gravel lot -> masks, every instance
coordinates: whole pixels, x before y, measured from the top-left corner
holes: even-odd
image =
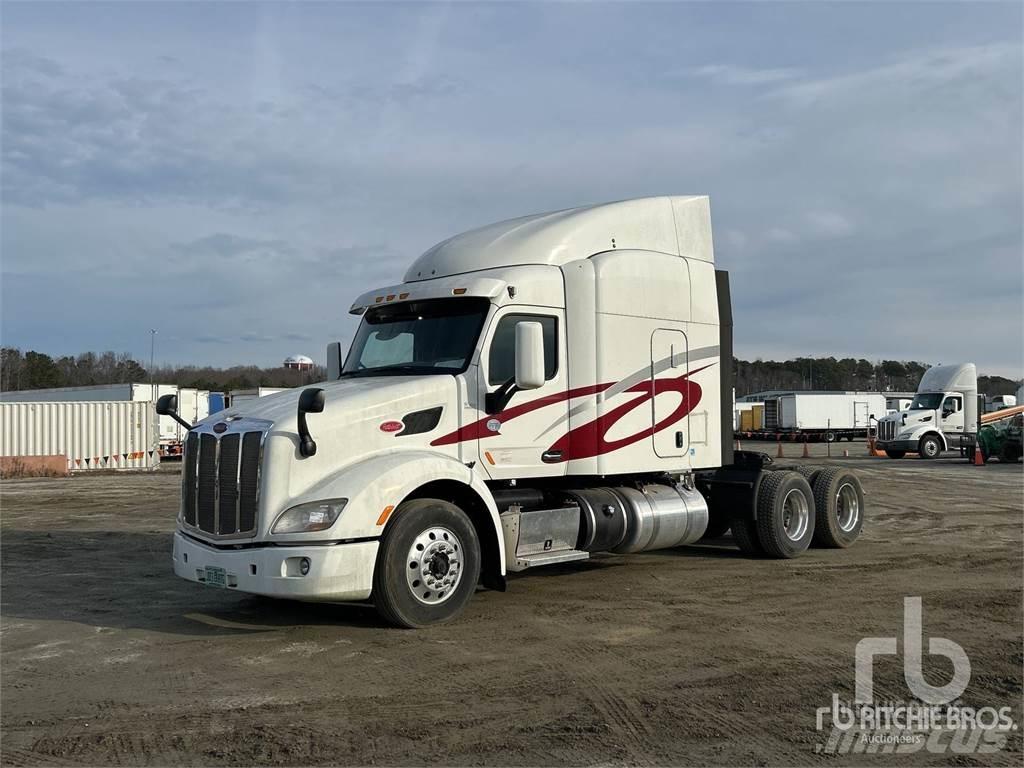
[[[862,637],[899,634],[905,595],[923,596],[925,636],[948,637],[963,646],[973,666],[964,704],[1013,707],[1015,722],[1022,723],[1022,465],[973,467],[958,459],[893,461],[867,458],[863,443],[841,444],[832,460],[860,470],[869,509],[862,539],[849,551],[813,550],[790,562],[747,559],[728,541],[626,557],[604,557],[515,576],[506,594],[481,591],[456,624],[414,632],[384,628],[369,608],[280,603],[187,583],[171,574],[170,546],[180,478],[172,468],[150,475],[102,475],[2,482],[2,764],[235,765],[268,764],[649,765],[746,764],[1021,765],[1020,731],[997,754],[825,755],[816,753],[815,709],[854,692],[854,647]],[[893,657],[875,663],[875,693],[907,699],[901,661]],[[924,669],[933,685],[948,680],[950,664],[932,658]]]

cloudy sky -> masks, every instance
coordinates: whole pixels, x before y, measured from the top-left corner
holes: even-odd
[[[363,290],[400,280],[406,264],[433,243],[459,231],[515,215],[651,194],[711,194],[718,263],[732,272],[738,355],[748,358],[820,355],[977,362],[982,371],[1020,377],[1024,365],[1022,243],[1022,22],[1020,3],[455,5],[71,3],[4,3],[2,31],[2,342],[57,354],[111,349],[149,358],[149,328],[156,327],[158,362],[270,365],[295,352],[321,359],[326,341],[351,338],[350,300]]]

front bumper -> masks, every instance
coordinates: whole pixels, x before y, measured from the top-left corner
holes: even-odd
[[[304,546],[272,546],[225,550],[209,546],[176,531],[173,540],[173,562],[175,574],[192,582],[206,583],[206,567],[222,568],[226,573],[226,589],[286,599],[330,602],[364,600],[370,597],[379,541],[375,540],[354,543]],[[309,558],[310,566],[307,575],[300,575],[299,564],[302,558]]]
[[[910,452],[916,452],[919,444],[917,440],[891,440],[889,441],[876,441],[876,448],[880,450],[900,450]]]

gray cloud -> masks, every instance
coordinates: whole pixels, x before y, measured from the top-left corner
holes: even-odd
[[[792,80],[801,76],[801,71],[797,69],[783,68],[767,68],[761,69],[722,64],[708,64],[688,70],[686,74],[693,77],[703,78],[718,84],[737,86],[753,86],[769,84]]]
[[[411,12],[343,5],[289,12],[275,5],[187,27],[168,26],[157,36],[133,14],[111,14],[116,33],[83,20],[34,35],[31,8],[6,13],[3,42],[3,341],[70,352],[86,347],[149,348],[144,329],[159,321],[165,354],[176,361],[269,362],[352,334],[349,300],[366,289],[396,282],[417,253],[453,233],[509,216],[625,197],[664,193],[711,193],[718,262],[732,271],[739,353],[750,357],[813,353],[976,361],[984,368],[1019,374],[1021,367],[1021,49],[1019,9],[924,6],[896,14],[883,6],[834,7],[828,17],[845,29],[841,39],[808,7],[750,8],[752,33],[687,6],[647,6],[633,13],[617,6],[423,7]],[[51,303],[89,322],[70,325],[52,317]],[[1001,332],[978,334],[965,315]],[[612,30],[617,54],[607,53]]]

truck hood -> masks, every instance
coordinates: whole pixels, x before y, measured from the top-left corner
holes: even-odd
[[[263,430],[271,423],[263,441],[263,468],[260,483],[260,536],[265,536],[274,519],[286,506],[304,498],[318,499],[318,489],[353,466],[379,456],[404,452],[417,453],[429,452],[454,457],[458,455],[459,445],[431,446],[431,442],[439,436],[458,429],[460,416],[460,380],[450,375],[352,378],[310,385],[324,390],[324,412],[307,414],[308,428],[317,447],[315,455],[303,456],[299,449],[297,406],[303,387],[251,400],[212,416],[201,423],[212,428],[223,422],[227,428],[220,431],[225,435],[235,431]]]
[[[899,426],[904,424],[904,416],[905,418],[905,426],[909,427],[921,423],[934,423],[936,420],[936,412],[933,410],[905,410],[890,414],[878,420],[881,422],[894,422]]]
[[[380,435],[393,437],[402,430],[388,431],[395,428],[390,424],[385,431],[379,427],[393,421],[400,423],[408,413],[440,406],[446,411],[451,410],[456,398],[455,377],[444,375],[436,376],[360,377],[317,383],[258,398],[214,414],[200,423],[211,424],[239,417],[268,420],[274,423],[274,432],[295,431],[297,427],[297,404],[303,389],[314,387],[324,389],[325,405],[323,413],[307,415],[308,425],[316,440],[324,430],[345,429],[348,433],[355,424],[372,424]]]

